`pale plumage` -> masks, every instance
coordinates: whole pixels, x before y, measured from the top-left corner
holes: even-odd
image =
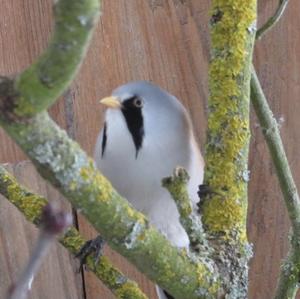
[[[189,194],[194,206],[198,200],[197,190],[203,179],[203,161],[194,136],[191,121],[184,107],[175,97],[158,87],[148,82],[139,81],[129,83],[116,89],[108,100],[104,100],[104,104],[111,107],[106,111],[105,120],[105,130],[102,129],[97,141],[95,151],[95,159],[97,166],[101,171],[112,183],[118,192],[123,196],[137,209],[147,215],[151,223],[159,229],[170,241],[174,246],[186,247],[190,244],[187,235],[179,221],[179,215],[175,204],[169,194],[161,185],[161,178],[171,175],[176,166],[182,166],[187,170],[191,178],[188,187]]]

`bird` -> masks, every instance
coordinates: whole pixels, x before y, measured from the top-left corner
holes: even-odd
[[[175,203],[166,189],[162,187],[161,179],[170,176],[176,167],[180,166],[186,169],[190,178],[187,187],[192,206],[196,210],[196,205],[199,200],[197,193],[199,184],[200,186],[203,180],[204,162],[194,133],[191,119],[187,111],[178,99],[167,91],[148,81],[136,81],[127,83],[116,88],[109,97],[104,98],[99,102],[106,106],[104,125],[98,136],[95,147],[94,157],[97,168],[108,178],[116,190],[131,203],[133,207],[147,216],[150,223],[158,229],[170,242],[174,246],[181,248],[189,248],[189,239],[179,220],[179,213]],[[174,298],[165,291],[156,286],[159,299]]]

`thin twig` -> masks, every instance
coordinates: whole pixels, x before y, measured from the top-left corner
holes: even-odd
[[[295,298],[299,287],[300,265],[300,201],[298,191],[291,172],[280,135],[278,124],[270,108],[263,92],[255,71],[253,66],[251,77],[251,100],[263,130],[264,135],[268,145],[269,149],[279,180],[285,203],[292,226],[292,233],[290,239],[290,248],[287,256],[282,265],[275,294],[275,299]],[[274,15],[257,31],[256,38],[258,40],[277,23],[283,14],[288,4],[288,0],[280,0],[278,7]]]
[[[292,225],[294,231],[300,231],[300,201],[296,185],[294,181],[284,149],[280,135],[278,124],[268,104],[257,76],[254,68],[251,75],[251,100],[263,132],[268,145],[271,156],[275,166],[287,208]]]
[[[187,185],[189,178],[189,176],[185,169],[178,166],[174,171],[173,176],[162,179],[162,185],[168,190],[175,202],[180,216],[180,222],[184,228],[189,238],[190,242],[191,249],[197,250],[197,247],[206,244],[205,234],[202,225],[200,215],[196,215],[193,210],[190,198],[187,189]]]
[[[67,227],[71,225],[71,215],[57,208],[53,203],[45,205],[41,218],[42,224],[39,237],[35,247],[26,266],[23,271],[18,280],[9,290],[8,294],[7,299],[25,299],[27,296],[31,287],[32,282],[38,271],[41,265],[51,246],[54,242],[56,236],[64,232]]]
[[[298,285],[300,269],[300,201],[299,196],[284,149],[280,135],[278,124],[271,111],[268,104],[256,74],[254,68],[253,68],[251,76],[251,100],[265,137],[277,174],[292,227],[291,249],[282,267],[275,297],[276,299],[289,298],[294,298]]]
[[[289,0],[280,0],[276,11],[275,11],[274,15],[269,18],[266,22],[266,23],[261,26],[262,27],[258,29],[256,33],[256,40],[260,40],[262,36],[270,30],[279,20],[283,14],[288,4]]]

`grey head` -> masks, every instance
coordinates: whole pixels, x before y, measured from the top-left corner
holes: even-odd
[[[184,132],[188,134],[191,128],[190,121],[186,111],[182,104],[175,97],[159,87],[147,81],[135,81],[120,86],[112,92],[112,97],[106,98],[102,101],[108,103],[105,99],[111,99],[117,104],[111,105],[106,105],[112,108],[119,108],[124,119],[128,129],[131,134],[136,150],[136,156],[137,156],[144,143],[144,139],[151,140],[154,142],[162,138],[166,138],[177,133]],[[113,120],[112,118],[111,120],[108,113],[106,120],[108,123]]]

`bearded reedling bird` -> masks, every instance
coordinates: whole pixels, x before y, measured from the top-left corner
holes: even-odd
[[[112,96],[102,99],[101,103],[108,107],[105,116],[105,124],[98,137],[95,150],[95,162],[100,171],[108,178],[119,193],[123,196],[138,210],[148,216],[150,223],[160,230],[173,245],[181,248],[189,246],[189,239],[179,220],[179,215],[176,205],[167,190],[163,188],[161,182],[162,178],[170,176],[176,166],[183,166],[191,176],[188,185],[188,191],[194,208],[199,200],[197,194],[198,186],[202,184],[204,163],[194,136],[191,120],[186,110],[176,98],[161,88],[145,81],[138,81],[122,85],[113,91]],[[173,298],[169,294],[157,287],[158,298]]]

